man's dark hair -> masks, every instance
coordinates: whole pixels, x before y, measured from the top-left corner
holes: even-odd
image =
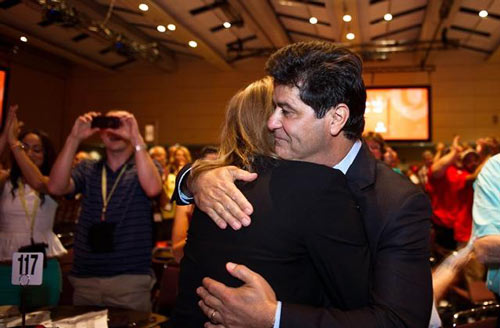
[[[349,117],[343,129],[345,136],[350,139],[360,138],[364,128],[364,117],[366,98],[366,90],[362,78],[362,62],[360,57],[347,48],[335,46],[333,43],[321,41],[295,43],[284,47],[272,54],[266,64],[266,70],[274,79],[275,84],[297,87],[302,101],[314,109],[317,118],[323,118],[329,109],[343,103],[349,107]]]

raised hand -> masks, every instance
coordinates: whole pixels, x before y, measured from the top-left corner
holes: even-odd
[[[138,124],[136,119],[134,115],[126,112],[125,112],[119,116],[121,123],[120,127],[117,129],[108,129],[108,131],[119,136],[124,139],[130,141],[134,145],[142,144],[143,140],[139,130]]]
[[[94,112],[89,112],[80,116],[79,116],[75,122],[71,132],[70,136],[80,142],[91,136],[99,130],[98,128],[92,128],[91,125],[93,118],[100,115],[100,113]]]
[[[7,140],[10,145],[16,144],[18,140],[19,130],[19,126],[17,116],[18,105],[13,105],[9,107],[9,111],[8,111],[4,133],[6,136]]]

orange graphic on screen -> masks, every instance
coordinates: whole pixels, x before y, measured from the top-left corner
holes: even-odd
[[[365,116],[366,123],[365,127],[365,131],[374,131],[379,133],[387,140],[424,140],[429,138],[429,113],[428,92],[427,88],[397,88],[392,89],[371,89],[367,90],[367,98]]]

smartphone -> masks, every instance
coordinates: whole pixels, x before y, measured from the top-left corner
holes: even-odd
[[[109,116],[98,116],[94,117],[91,123],[91,128],[110,129],[118,129],[121,125],[121,121],[119,117]]]

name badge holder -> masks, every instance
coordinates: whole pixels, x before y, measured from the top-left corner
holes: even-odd
[[[15,252],[12,258],[12,267],[11,284],[21,286],[20,310],[22,317],[22,327],[26,328],[26,309],[25,305],[26,301],[26,286],[37,286],[42,285],[43,277],[43,269],[44,255],[43,253]]]

